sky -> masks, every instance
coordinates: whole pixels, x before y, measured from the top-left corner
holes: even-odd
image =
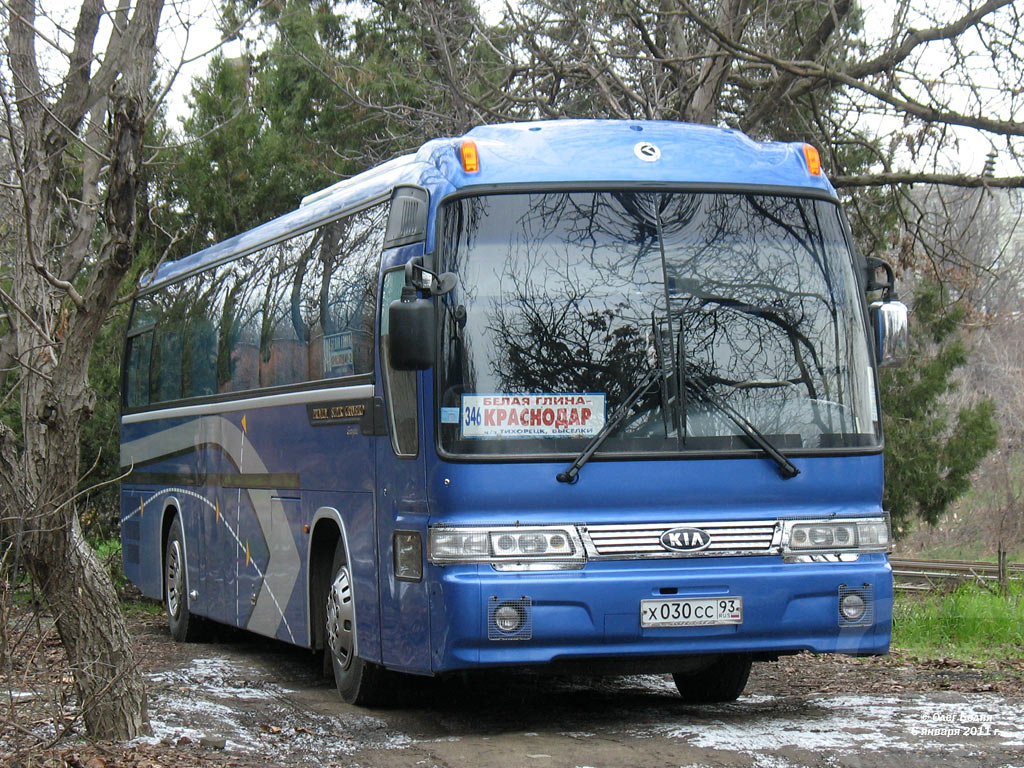
[[[239,40],[223,42],[218,28],[219,14],[216,3],[205,0],[172,0],[165,5],[159,40],[160,57],[159,66],[164,75],[164,82],[171,80],[171,88],[167,95],[168,113],[173,125],[188,113],[187,99],[193,80],[205,73],[211,57],[217,50],[229,58],[241,55],[242,48]]]

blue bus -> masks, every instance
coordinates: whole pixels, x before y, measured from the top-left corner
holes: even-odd
[[[836,194],[809,144],[755,142],[737,131],[671,122],[565,120],[477,127],[460,138],[444,138],[310,196],[295,211],[154,271],[137,292],[126,337],[123,369],[121,530],[125,573],[145,595],[165,600],[172,637],[185,642],[210,620],[320,651],[345,701],[372,705],[389,695],[395,672],[425,675],[497,667],[669,672],[687,701],[727,701],[741,695],[752,663],[802,651],[868,655],[888,652],[893,592],[885,511],[877,366],[898,356],[906,331],[906,310],[893,293],[891,269],[857,254]]]

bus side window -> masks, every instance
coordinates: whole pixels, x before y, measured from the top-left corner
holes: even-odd
[[[168,327],[157,328],[158,333],[154,347],[153,364],[151,371],[151,398],[153,402],[162,402],[181,399],[181,384],[182,341],[180,326],[175,324]]]
[[[262,312],[261,275],[256,255],[250,255],[219,268],[217,278],[220,283],[220,289],[211,310],[215,312],[218,320],[217,359],[217,383],[219,392],[237,392],[256,388],[258,384],[258,369],[260,318]]]
[[[316,239],[315,232],[307,232],[288,239],[266,249],[262,256],[263,282],[260,289],[263,295],[263,305],[260,322],[259,386],[266,387],[288,385],[306,380],[307,331],[302,321],[300,308],[298,322],[293,304],[297,299],[301,304],[301,295],[296,297],[295,290],[296,280],[300,281]]]
[[[405,282],[405,269],[397,269],[384,274],[382,298],[380,358],[384,376],[384,386],[393,448],[398,456],[415,456],[418,452],[417,386],[416,371],[395,371],[390,365],[389,305],[399,299]]]
[[[191,303],[187,289],[182,283],[173,286],[160,296],[160,302],[163,306],[160,320],[155,329],[151,374],[151,402],[157,403],[180,399],[183,395],[182,387],[183,332],[187,305]]]
[[[185,353],[183,364],[185,378],[184,397],[201,397],[211,395],[216,392],[217,335],[212,323],[205,316],[201,317],[193,317],[186,329],[187,336],[184,348]]]
[[[149,404],[149,375],[153,336],[153,330],[148,330],[129,337],[127,343],[124,386],[124,405],[128,408],[141,407]]]
[[[373,336],[376,311],[376,289],[387,204],[382,204],[356,213],[344,221],[326,225],[321,259],[324,264],[324,272],[330,276],[326,291],[321,290],[322,298],[320,324],[323,330],[323,355],[324,377],[332,377],[370,373],[373,369]]]

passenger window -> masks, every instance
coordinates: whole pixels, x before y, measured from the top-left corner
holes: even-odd
[[[263,275],[257,254],[253,254],[231,262],[218,268],[218,289],[212,309],[218,322],[217,387],[219,392],[234,392],[257,388],[259,384],[260,329],[262,298],[259,288]]]
[[[261,386],[372,373],[376,286],[386,206],[381,205],[329,223],[314,231],[294,237],[275,246],[275,260],[281,272],[268,275],[266,340],[269,345],[262,354]]]
[[[149,376],[153,334],[152,329],[127,338],[127,343],[124,388],[124,405],[129,408],[145,406],[149,404]]]
[[[167,317],[167,323],[157,327],[157,336],[152,355],[151,380],[151,398],[153,402],[162,402],[182,398],[181,386],[182,380],[181,372],[182,366],[182,342],[180,326]]]
[[[295,276],[301,274],[309,259],[316,233],[308,232],[273,246],[261,253],[261,298],[259,338],[259,387],[271,387],[285,385],[308,380],[308,338],[301,314],[294,313],[292,299],[295,293]]]
[[[129,356],[126,360],[126,404],[139,405],[372,373],[374,362],[374,332],[377,282],[388,204],[384,203],[339,219],[179,281],[138,300],[132,326],[138,330],[145,319],[152,328],[145,340],[129,341]]]
[[[324,333],[324,377],[373,372],[373,362],[377,280],[388,205],[383,204],[357,213],[343,222],[344,232],[337,232],[339,243],[333,257],[325,256],[324,267],[330,278],[323,300],[321,315]],[[329,244],[334,238],[333,225],[328,225],[325,241]],[[325,254],[330,252],[325,245]]]

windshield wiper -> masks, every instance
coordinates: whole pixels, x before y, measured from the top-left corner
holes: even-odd
[[[723,400],[712,394],[706,384],[688,376],[684,366],[683,370],[684,380],[684,386],[691,386],[699,392],[702,397],[730,419],[738,427],[769,457],[775,461],[783,478],[789,479],[799,474],[800,470],[784,455],[744,416]]]
[[[633,405],[662,377],[663,373],[660,367],[655,366],[650,369],[646,376],[636,388],[621,402],[608,419],[566,471],[557,474],[556,478],[559,482],[574,483],[578,476],[579,471],[628,415]]]
[[[657,367],[662,374],[660,387],[662,403],[662,416],[667,437],[674,431],[677,438],[684,446],[686,442],[686,401],[685,378],[682,373],[685,362],[685,353],[682,347],[682,330],[673,338],[671,317],[667,320],[668,332],[664,334],[654,312],[652,312],[651,323],[651,337],[657,361]],[[667,366],[665,361],[664,346],[666,337],[674,341],[669,342],[671,367]],[[671,379],[674,392],[670,392],[669,380]]]

